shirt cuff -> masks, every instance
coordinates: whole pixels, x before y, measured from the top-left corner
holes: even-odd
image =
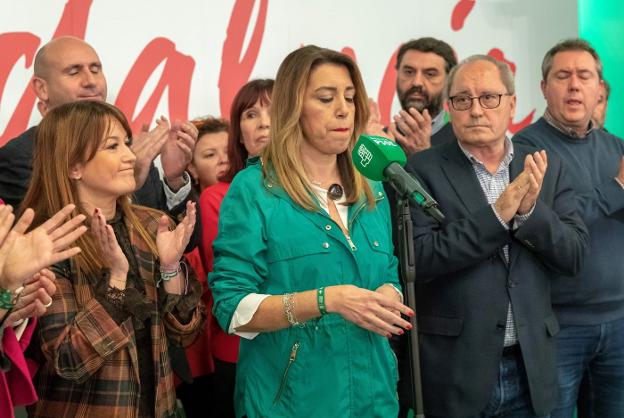
[[[245,296],[239,303],[231,320],[228,332],[230,334],[234,334],[249,340],[254,339],[260,332],[252,332],[236,331],[236,328],[243,326],[249,323],[252,319],[259,306],[263,300],[271,295],[252,293]]]
[[[528,213],[522,215],[518,214],[514,215],[513,230],[517,230],[520,226],[526,222],[532,214],[535,208],[535,204],[534,204]]]
[[[191,185],[190,178],[186,171],[183,174],[183,176],[185,183],[177,192],[173,192],[169,187],[163,178],[163,186],[166,198],[167,208],[170,210],[177,206],[185,200],[191,190]]]
[[[509,230],[509,224],[503,220],[496,210],[495,205],[496,204],[492,204],[490,205],[495,215],[503,227],[507,230]]]

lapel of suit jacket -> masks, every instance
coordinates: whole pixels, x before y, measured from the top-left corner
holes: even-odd
[[[446,146],[444,156],[451,164],[445,164],[442,168],[449,182],[464,205],[470,214],[487,205],[487,199],[474,170],[472,164],[460,148],[456,141]],[[514,158],[510,166],[510,180],[514,178],[522,169],[522,165],[514,164],[518,159]],[[511,252],[509,262],[507,261],[502,247],[497,250],[498,255],[508,268],[511,264],[512,257]]]
[[[487,204],[486,197],[477,178],[471,163],[459,147],[456,141],[447,145],[443,154],[443,158],[447,160],[450,164],[445,164],[441,167],[446,176],[449,183],[469,213],[473,213]]]

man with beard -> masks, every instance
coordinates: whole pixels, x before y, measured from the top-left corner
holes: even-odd
[[[411,40],[402,45],[398,51],[396,67],[397,73],[397,93],[402,109],[394,118],[389,127],[385,128],[379,123],[380,118],[377,104],[371,100],[371,116],[367,129],[367,133],[390,137],[399,143],[408,156],[428,148],[454,139],[452,129],[448,121],[448,114],[443,108],[443,90],[448,73],[458,63],[453,50],[446,42],[430,37],[424,37],[415,40]]]

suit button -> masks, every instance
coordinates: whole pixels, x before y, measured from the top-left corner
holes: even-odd
[[[508,282],[508,287],[512,288],[517,286],[517,282],[510,280]]]
[[[324,242],[322,245],[324,249],[325,247],[325,249],[329,248],[329,244],[328,242]]]
[[[330,226],[329,224],[325,226],[325,229],[328,231],[332,229],[331,224]]]
[[[375,247],[379,247],[379,242],[378,241],[374,241],[373,244]]]
[[[496,324],[496,328],[499,330],[504,330],[506,324],[502,323],[503,322],[499,322]]]

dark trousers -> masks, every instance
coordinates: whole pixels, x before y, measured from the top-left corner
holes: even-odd
[[[536,416],[532,409],[526,372],[520,351],[519,346],[515,346],[504,353],[499,366],[499,376],[498,381],[493,391],[491,398],[486,407],[481,413],[470,417],[473,418],[549,418],[549,415],[541,417]],[[449,417],[434,417],[427,414],[427,418],[451,418]]]
[[[222,361],[214,358],[215,369],[214,373],[195,378],[192,384],[183,383],[176,389],[176,393],[183,405],[187,418],[235,418],[233,397],[235,382],[236,364]]]

